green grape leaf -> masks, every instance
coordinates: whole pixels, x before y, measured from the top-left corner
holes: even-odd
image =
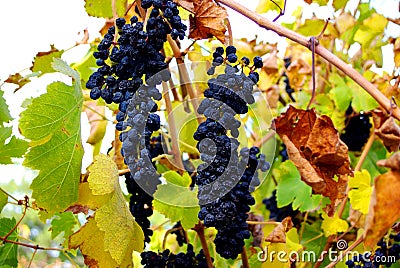
[[[62,213],[56,213],[54,217],[52,218],[50,230],[52,239],[53,239],[62,233],[64,232],[63,237],[67,239],[74,233],[74,228],[78,222],[72,212],[64,212]]]
[[[0,191],[0,214],[2,210],[7,203],[8,201],[8,196],[2,191]]]
[[[39,174],[33,181],[31,185],[33,192],[32,196],[36,199],[37,205],[45,210],[50,216],[56,212],[64,211],[68,206],[77,200],[78,196],[78,186],[80,178],[83,150],[81,142],[80,118],[83,100],[82,91],[80,85],[80,80],[75,71],[67,69],[61,61],[56,60],[54,65],[64,66],[65,74],[70,75],[74,78],[72,87],[60,82],[55,82],[47,86],[47,93],[35,98],[28,107],[21,115],[19,126],[21,132],[26,138],[31,140],[31,147],[25,158],[24,166],[34,169],[39,170]]]
[[[34,60],[33,64],[30,69],[33,72],[40,72],[40,76],[46,73],[51,73],[55,71],[51,65],[52,61],[53,63],[53,58],[60,58],[64,51],[63,50],[59,50],[53,45],[51,45],[51,47],[50,51],[44,52],[38,52],[35,57]]]
[[[359,211],[364,214],[368,214],[372,191],[373,189],[371,185],[371,179],[370,175],[367,170],[363,169],[365,170],[355,172],[354,177],[350,177],[348,186],[353,189],[351,189],[348,194],[350,202],[352,208]]]
[[[184,229],[191,229],[198,221],[198,216],[199,208],[197,196],[197,187],[195,190],[191,191],[188,186],[181,186],[184,185],[188,185],[190,177],[185,175],[180,178],[173,176],[167,175],[173,182],[177,182],[177,184],[169,182],[165,184],[158,185],[157,189],[154,195],[153,205],[156,210],[174,222],[180,221]],[[164,178],[165,174],[163,174]]]
[[[69,76],[76,81],[80,81],[80,77],[78,72],[73,69],[63,60],[59,58],[54,58],[52,62],[51,61],[51,66],[54,70],[66,75]]]
[[[169,183],[184,187],[189,187],[192,181],[192,180],[188,172],[185,172],[182,176],[177,173],[178,172],[172,171],[168,171],[162,174],[163,176],[167,181]]]
[[[317,36],[322,30],[325,24],[324,20],[314,19],[306,19],[304,23],[297,29],[298,33],[308,36]]]
[[[7,243],[5,244],[0,246],[0,267],[6,267],[8,266],[13,267],[17,267],[18,265],[18,258],[17,260],[18,252],[18,245],[16,244],[11,243]],[[9,219],[11,218],[0,218],[0,236],[4,236],[15,226],[16,222],[15,218]],[[14,241],[18,241],[18,236],[17,229],[15,229],[8,238],[8,240]]]
[[[85,8],[87,13],[91,16],[103,18],[113,18],[113,16],[112,1],[106,0],[85,0]],[[119,17],[124,17],[126,9],[127,4],[127,0],[115,0],[115,4],[116,12]]]
[[[315,256],[314,260],[317,260],[324,248],[326,243],[327,238],[323,235],[323,232],[321,232],[320,221],[316,222],[315,222],[311,225],[306,223],[302,223],[303,225],[303,230],[301,244],[311,255],[315,254]]]
[[[118,170],[116,164],[107,156],[100,154],[95,157],[94,162],[89,168],[90,174],[90,183],[82,183],[89,187],[91,194],[85,198],[88,204],[91,198],[94,198],[98,207],[95,212],[94,217],[89,217],[88,222],[70,237],[69,244],[70,248],[79,248],[85,257],[85,264],[91,263],[97,264],[101,267],[132,267],[132,251],[142,251],[144,244],[144,235],[142,229],[135,221],[126,204],[126,200],[119,184]],[[94,239],[93,234],[96,234]]]
[[[322,199],[322,195],[312,195],[312,188],[305,183],[301,180],[301,176],[296,167],[292,162],[288,160],[280,164],[278,168],[273,171],[275,177],[280,179],[277,188],[277,203],[278,207],[283,207],[289,205],[291,202],[293,209],[298,209],[302,212],[312,210],[316,208],[320,203]]]
[[[21,157],[24,155],[28,148],[28,142],[17,138],[14,135],[7,144],[4,144],[1,137],[0,138],[0,164],[12,164],[12,162],[11,158],[14,157]],[[0,127],[0,136],[2,132],[3,131],[1,130],[5,128]]]
[[[365,159],[362,166],[362,169],[366,169],[373,178],[374,178],[386,172],[387,170],[386,168],[379,166],[376,164],[378,160],[381,160],[386,158],[387,151],[381,141],[377,140],[372,144],[372,145],[370,150]]]
[[[345,7],[347,3],[347,0],[333,0],[333,6],[335,9],[336,10],[340,9]]]
[[[13,119],[10,114],[7,103],[6,102],[3,96],[4,92],[5,91],[0,90],[0,125],[5,122],[8,122],[12,120]]]
[[[334,102],[339,111],[344,112],[348,107],[353,97],[351,93],[352,93],[351,89],[347,86],[337,86],[330,90],[329,95]]]
[[[88,81],[88,80],[90,76],[98,66],[96,64],[96,60],[93,56],[93,54],[96,50],[97,49],[95,45],[91,45],[91,46],[87,53],[81,61],[73,64],[72,67],[80,73],[81,78],[84,82]]]

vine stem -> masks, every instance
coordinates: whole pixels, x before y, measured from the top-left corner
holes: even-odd
[[[28,198],[26,195],[25,198],[24,209],[21,218],[19,220],[13,227],[5,236],[1,237],[0,236],[0,240],[1,240],[5,241],[16,229],[22,221],[24,218],[26,214],[28,206]]]
[[[172,104],[169,95],[168,85],[164,82],[162,83],[163,93],[163,97],[165,102],[167,113],[167,118],[170,130],[171,139],[172,145],[172,153],[174,156],[175,163],[176,163],[179,169],[184,170],[180,152],[179,147],[178,136],[175,121],[175,119],[172,112]]]
[[[270,131],[259,141],[254,143],[254,147],[255,146],[260,148],[262,145],[275,136],[276,132],[272,130]]]
[[[197,111],[199,105],[196,92],[193,87],[189,77],[188,70],[187,72],[186,66],[182,57],[182,54],[175,40],[172,39],[170,35],[168,35],[167,38],[168,42],[170,45],[173,52],[173,54],[177,62],[181,83],[182,89],[186,89],[188,93],[194,109],[198,123],[200,124],[202,121],[202,117],[200,117]]]
[[[342,260],[345,255],[356,247],[361,243],[363,242],[364,238],[364,236],[360,236],[355,242],[344,251],[342,252],[341,253],[338,258],[337,258],[332,262],[328,265],[327,264],[326,268],[333,268],[336,264]]]
[[[213,268],[212,260],[210,254],[207,243],[204,233],[204,226],[199,220],[199,223],[194,226],[193,230],[195,230],[200,240],[203,251],[204,254],[206,259],[207,265],[208,268]]]
[[[389,101],[384,94],[383,94],[370,82],[354,69],[321,45],[317,45],[315,48],[315,53],[319,55],[327,61],[335,66],[343,72],[370,94],[388,113],[392,109]],[[218,2],[227,6],[253,21],[261,27],[276,32],[276,33],[304,46],[309,48],[310,43],[308,38],[302,35],[270,21],[264,17],[236,2],[231,0],[215,0]],[[398,120],[400,120],[400,110],[397,106],[393,111],[392,115]]]
[[[242,250],[241,255],[243,268],[250,268],[248,260],[248,258],[245,247],[243,247]]]
[[[43,247],[38,245],[34,245],[17,241],[9,240],[10,239],[5,239],[2,237],[0,237],[0,240],[4,242],[5,243],[9,243],[18,245],[38,250],[51,250],[64,252],[68,249],[61,248]]]
[[[321,266],[326,254],[331,246],[332,243],[334,239],[335,235],[330,235],[328,238],[324,248],[315,265],[314,268],[319,268]]]
[[[29,263],[28,266],[28,268],[30,268],[32,264],[32,263],[37,251],[37,248],[35,248]]]

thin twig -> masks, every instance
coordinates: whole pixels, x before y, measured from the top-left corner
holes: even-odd
[[[0,240],[4,242],[5,243],[9,243],[18,245],[34,249],[41,250],[48,250],[61,251],[65,251],[68,249],[61,248],[43,247],[36,245],[29,244],[27,243],[23,243],[18,241],[8,240],[10,239],[5,239],[2,237],[0,237]]]
[[[312,36],[310,39],[310,46],[312,54],[312,95],[309,102],[307,106],[307,110],[309,110],[310,106],[314,100],[315,99],[316,91],[315,66],[315,52],[316,42],[317,42],[316,38]]]
[[[172,232],[183,229],[182,227],[176,227],[178,228],[174,228],[167,230],[167,231],[164,236],[162,246],[163,251],[165,248],[166,240],[168,235]]]
[[[327,241],[323,250],[314,267],[315,268],[319,268],[321,265],[326,255],[326,254],[331,246],[332,243],[334,239],[334,235],[332,235],[328,237]]]
[[[254,143],[254,147],[255,146],[260,148],[262,145],[275,136],[276,132],[272,130],[271,130],[259,141]]]
[[[228,43],[231,47],[233,44],[233,38],[232,29],[229,19],[225,19],[226,27],[227,25],[228,37]]]
[[[246,221],[246,223],[252,225],[256,225],[260,224],[261,225],[280,225],[281,223],[282,222],[268,221],[261,222],[259,221]]]
[[[17,202],[19,202],[19,200],[18,199],[14,197],[6,191],[1,187],[0,186],[0,191],[4,193],[6,195],[12,199]]]
[[[195,230],[200,240],[205,258],[206,258],[207,266],[209,268],[213,268],[212,260],[210,254],[208,247],[207,242],[205,238],[204,231],[204,226],[200,221],[198,224],[197,223],[193,229],[194,230]]]
[[[316,37],[317,40],[321,38],[323,35],[329,23],[330,19],[331,18],[328,18],[325,23],[323,28],[319,35]]]
[[[390,112],[390,105],[389,101],[383,93],[382,93],[370,82],[353,68],[339,58],[321,45],[317,45],[314,52],[335,66],[358,84],[372,96],[386,111]],[[306,37],[302,35],[273,22],[236,2],[231,0],[215,0],[218,2],[227,6],[243,15],[262,27],[275,32],[280,35],[285,37],[308,48],[309,41]],[[400,121],[400,108],[393,109],[393,116]]]
[[[303,221],[303,223],[299,232],[299,241],[303,240],[302,239],[302,238],[304,231],[309,212],[307,211],[305,214]]]
[[[0,239],[4,241],[5,240],[13,233],[22,221],[24,218],[26,214],[28,206],[27,203],[28,205],[28,198],[26,195],[25,199],[24,208],[21,218],[19,220],[13,227],[5,236],[1,237],[0,238]]]
[[[35,255],[37,251],[37,247],[35,248],[29,263],[28,266],[28,268],[30,268]]]

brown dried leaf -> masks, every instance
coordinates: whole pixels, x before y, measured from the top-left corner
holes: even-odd
[[[279,95],[280,89],[278,85],[276,84],[275,84],[268,88],[266,92],[268,104],[269,104],[270,108],[275,109],[273,108],[277,108],[279,99]]]
[[[194,11],[194,7],[193,0],[178,0],[176,1],[175,1],[177,5],[181,6],[181,7],[190,12],[192,13],[196,12]]]
[[[292,221],[290,217],[286,217],[278,226],[274,228],[274,229],[270,234],[265,240],[265,241],[275,243],[286,243],[286,232],[287,232],[294,226]]]
[[[384,122],[379,128],[375,130],[375,134],[382,140],[387,150],[390,152],[398,151],[400,148],[400,129],[399,124],[398,126],[392,116],[386,120]]]
[[[328,209],[328,214],[332,212],[337,203],[344,198],[348,180],[347,175],[351,174],[350,162],[347,147],[340,139],[337,131],[334,127],[331,119],[326,116],[317,116],[314,109],[310,110],[301,110],[290,106],[286,113],[284,113],[274,120],[273,127],[279,135],[286,146],[289,157],[297,167],[302,177],[302,180],[312,187],[315,193],[321,193],[331,199],[331,205]]]
[[[306,183],[312,187],[315,193],[321,193],[325,190],[326,186],[325,182],[319,175],[315,170],[308,160],[303,157],[301,153],[294,145],[286,135],[282,136],[282,140],[286,146],[288,155],[299,171],[303,179]]]
[[[249,224],[248,227],[249,230],[252,234],[253,240],[252,245],[256,247],[262,247],[261,245],[263,237],[264,237],[262,226],[261,224]],[[254,213],[249,213],[247,220],[248,221],[263,222],[264,220],[264,218],[263,217],[259,215],[255,215]]]
[[[311,73],[311,69],[310,67],[303,59],[299,58],[299,59],[292,61],[286,72],[287,75],[289,80],[290,86],[295,89],[300,90],[303,86],[305,83],[306,79],[309,75]]]
[[[269,75],[278,73],[279,70],[277,60],[278,59],[277,54],[277,48],[275,47],[265,59],[263,62],[263,70]]]
[[[394,154],[388,159],[381,160],[377,161],[377,165],[389,168],[393,171],[397,171],[400,170],[400,152],[398,152]]]
[[[365,229],[365,236],[364,245],[368,247],[373,247],[386,233],[399,218],[400,216],[400,196],[397,191],[400,187],[400,170],[393,170],[375,178],[374,189],[371,198],[370,208],[369,209],[370,213],[367,215]]]
[[[189,38],[192,38],[196,40],[215,37],[223,43],[226,43],[226,35],[225,37],[226,27],[223,21],[229,17],[225,8],[218,5],[211,0],[204,1],[202,0],[196,0],[193,2],[194,8],[194,16],[189,16],[190,25]]]
[[[9,77],[4,81],[8,83],[12,83],[18,85],[18,89],[17,87],[14,92],[18,91],[18,90],[31,81],[29,78],[30,77],[26,77],[22,76],[19,72],[9,76]]]

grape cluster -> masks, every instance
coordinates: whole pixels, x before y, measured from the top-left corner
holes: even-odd
[[[261,154],[259,149],[255,147],[242,149],[239,157],[238,153],[239,143],[236,139],[239,133],[240,122],[235,118],[235,114],[245,114],[248,110],[247,104],[255,101],[252,94],[253,86],[258,80],[258,75],[254,70],[262,67],[262,61],[260,57],[256,57],[253,61],[254,65],[249,67],[251,61],[247,58],[243,58],[240,63],[235,66],[230,64],[237,62],[236,49],[232,46],[228,46],[225,51],[222,47],[217,48],[213,55],[213,65],[208,72],[209,76],[214,74],[216,67],[225,62],[224,74],[220,74],[208,80],[208,88],[204,93],[205,98],[199,106],[198,112],[206,116],[206,121],[200,124],[193,137],[198,141],[197,147],[201,153],[200,157],[205,163],[198,166],[198,171],[195,177],[195,182],[199,187],[198,198],[201,209],[198,215],[207,227],[215,227],[218,231],[215,240],[216,250],[222,257],[235,259],[242,250],[244,240],[250,237],[246,221],[250,207],[255,202],[250,193],[259,183],[256,170],[260,169],[264,171],[269,168],[269,163],[265,161],[265,155]],[[243,71],[243,67],[250,68],[250,73],[247,77]],[[231,137],[228,137],[228,129]],[[226,57],[223,56],[226,51]]]
[[[186,268],[190,267],[191,268],[208,268],[205,256],[202,249],[197,255],[193,250],[193,246],[190,244],[188,244],[186,253],[181,252],[177,254],[173,254],[167,249],[161,253],[157,253],[150,251],[140,253],[142,258],[141,263],[145,268]]]
[[[346,261],[346,265],[350,268],[369,267],[374,268],[378,268],[382,266],[386,267],[390,267],[396,262],[400,259],[400,244],[397,242],[400,242],[400,232],[397,235],[391,234],[388,243],[383,240],[383,239],[379,241],[377,245],[379,247],[375,251],[373,255],[369,253],[364,254],[359,254],[358,256],[354,256],[351,260]]]
[[[350,151],[361,151],[364,145],[367,141],[370,135],[370,130],[372,126],[369,119],[371,115],[365,114],[362,112],[356,115],[353,115],[353,110],[351,106],[350,106],[346,113],[348,115],[345,121],[346,126],[343,133],[340,135],[340,139],[347,145]]]
[[[176,235],[176,239],[180,247],[184,245],[182,244],[186,244],[188,243],[187,238],[185,234],[185,231],[182,226],[180,221],[179,221],[171,228],[176,230],[171,231],[171,234],[175,234]]]
[[[143,75],[150,90],[156,91],[154,86],[170,79],[170,73],[166,72],[158,73],[168,67],[165,61],[165,56],[159,51],[163,49],[163,45],[167,40],[168,33],[174,39],[178,38],[183,39],[185,35],[186,25],[182,23],[176,3],[170,0],[145,0],[141,2],[143,9],[152,8],[145,29],[143,23],[138,21],[138,17],[133,16],[128,24],[124,18],[116,18],[116,28],[112,25],[98,46],[94,56],[99,69],[90,76],[86,86],[90,90],[90,97],[95,100],[101,97],[105,102],[109,104],[113,102],[119,104],[119,113],[116,121],[121,122],[125,119],[128,102],[136,91],[143,85]],[[121,131],[121,124],[117,125],[117,129]],[[118,34],[118,39],[116,36],[116,31]]]

